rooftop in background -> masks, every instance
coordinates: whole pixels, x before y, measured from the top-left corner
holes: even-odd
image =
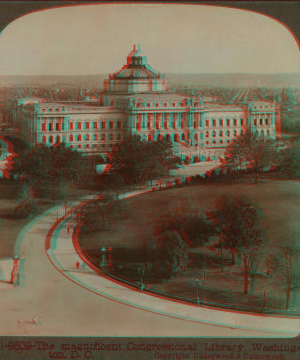
[[[82,112],[94,112],[98,113],[105,112],[121,112],[121,110],[114,107],[94,106],[96,105],[79,104],[81,105],[74,103],[75,104],[63,103],[31,103],[26,105],[31,106],[34,110],[35,112],[48,113],[57,113]]]
[[[208,106],[209,111],[221,111],[226,110],[224,111],[229,111],[230,108],[233,111],[243,111],[247,110],[247,106],[236,105],[232,104],[214,103],[210,103]]]

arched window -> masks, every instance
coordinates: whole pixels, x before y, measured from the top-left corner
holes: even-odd
[[[270,137],[270,132],[268,128],[267,133],[267,137]]]
[[[177,134],[175,134],[175,142],[178,142],[179,140],[179,135]]]
[[[69,137],[69,141],[73,141],[73,135],[70,135]]]
[[[215,137],[216,137],[216,131],[214,129],[212,132],[212,136]]]
[[[89,134],[87,134],[86,137],[86,141],[89,141],[90,139]]]
[[[53,143],[53,137],[51,135],[49,138],[49,143]]]
[[[62,142],[65,143],[66,143],[66,136],[64,134],[62,137]]]
[[[44,144],[45,142],[46,144],[46,136],[43,136],[42,140]]]
[[[78,137],[78,141],[81,141],[81,135],[79,133]]]
[[[228,136],[230,136],[230,131],[228,129],[226,132],[227,137]]]
[[[206,131],[206,137],[209,137],[209,133],[210,132]]]
[[[181,135],[181,140],[185,140],[185,134],[183,132]]]
[[[114,139],[114,135],[112,134],[110,134],[110,140],[113,140]]]
[[[148,141],[152,141],[152,136],[150,135],[148,135]]]
[[[223,131],[221,130],[219,134],[220,137],[223,137]]]
[[[105,140],[106,138],[105,134],[102,134],[102,140]]]
[[[58,136],[56,136],[56,143],[59,143],[60,141],[60,137]]]
[[[234,130],[234,136],[237,136],[237,132],[238,131]]]

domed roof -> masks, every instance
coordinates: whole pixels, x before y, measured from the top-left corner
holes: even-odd
[[[160,73],[152,68],[151,66],[147,64],[147,57],[141,52],[140,45],[136,48],[135,44],[133,50],[129,54],[127,58],[127,65],[124,65],[122,69],[114,73],[111,77],[115,79],[140,79],[138,78],[147,79],[156,79],[161,77]]]
[[[136,66],[128,65],[130,66],[125,66],[123,69],[118,72],[115,73],[114,76],[116,79],[125,78],[151,78],[151,79],[160,77],[160,74],[154,70],[149,68],[149,66],[141,65]]]

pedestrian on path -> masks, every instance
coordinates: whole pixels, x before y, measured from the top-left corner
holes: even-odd
[[[80,262],[78,260],[76,263],[77,270],[78,270],[80,266]]]

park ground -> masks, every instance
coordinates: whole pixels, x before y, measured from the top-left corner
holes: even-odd
[[[147,259],[143,250],[147,236],[147,231],[150,225],[159,222],[161,218],[170,215],[179,216],[183,214],[206,211],[214,208],[218,197],[224,194],[245,197],[256,203],[261,210],[262,218],[261,223],[266,241],[260,257],[253,295],[243,296],[243,267],[241,261],[237,261],[235,266],[230,266],[230,255],[225,255],[223,272],[221,271],[220,256],[217,251],[213,252],[206,247],[191,250],[194,254],[194,262],[185,272],[181,272],[176,278],[159,282],[148,282],[149,291],[157,292],[165,296],[174,296],[184,301],[196,301],[195,279],[205,276],[204,285],[200,295],[200,301],[209,303],[222,304],[229,307],[258,311],[268,308],[275,312],[280,312],[284,310],[286,297],[285,292],[286,284],[281,273],[275,270],[272,277],[266,273],[267,269],[265,261],[267,256],[275,252],[280,252],[281,247],[289,244],[289,240],[300,233],[300,210],[299,205],[300,191],[300,181],[277,179],[266,179],[258,185],[253,184],[250,177],[245,177],[241,183],[206,183],[150,193],[122,201],[122,215],[116,227],[111,230],[105,230],[87,233],[81,232],[79,242],[86,255],[95,263],[99,265],[102,247],[111,247],[114,264],[114,273],[123,281],[139,287],[140,279],[138,269]],[[294,308],[295,313],[299,313],[300,309]]]

